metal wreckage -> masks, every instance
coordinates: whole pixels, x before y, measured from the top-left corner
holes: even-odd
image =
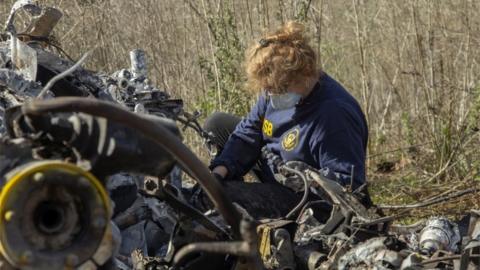
[[[345,269],[480,269],[480,212],[471,210],[466,223],[456,223],[444,217],[435,217],[411,226],[392,225],[397,216],[383,216],[374,208],[365,209],[353,192],[326,178],[324,173],[299,162],[284,162],[272,153],[264,152],[264,156],[277,165],[280,185],[237,182],[219,183],[200,160],[181,141],[181,127],[193,128],[205,141],[207,147],[212,147],[211,135],[204,131],[197,121],[199,114],[189,114],[183,110],[182,102],[150,84],[147,78],[146,55],[138,49],[131,52],[131,67],[111,74],[91,72],[80,67],[88,54],[76,63],[60,57],[49,35],[63,14],[55,8],[41,7],[24,0],[14,4],[0,43],[0,269]],[[30,13],[32,20],[24,32],[17,32],[14,26],[15,15],[19,10]],[[432,198],[419,206],[426,206],[461,194]],[[182,181],[182,175],[188,175],[197,182],[189,187]],[[323,205],[327,205],[332,209],[326,212]]]

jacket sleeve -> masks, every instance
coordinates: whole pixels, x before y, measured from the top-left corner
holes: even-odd
[[[230,136],[222,151],[211,163],[210,168],[212,169],[217,166],[222,165],[228,169],[227,179],[236,179],[243,176],[252,168],[259,157],[261,152],[261,149],[264,144],[262,132],[262,126],[267,104],[264,95],[261,95],[247,117],[243,118]]]
[[[315,127],[310,141],[313,156],[317,164],[325,176],[336,181],[345,186],[352,184],[354,190],[362,185],[365,181],[365,157],[366,147],[365,143],[368,132],[365,125],[362,117],[348,110],[348,108],[333,106],[325,106],[324,117],[320,118]]]

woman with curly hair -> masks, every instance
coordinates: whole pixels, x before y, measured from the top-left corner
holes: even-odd
[[[212,172],[219,178],[226,181],[240,179],[258,163],[256,174],[261,182],[274,182],[274,173],[266,161],[261,160],[261,151],[263,147],[278,155],[285,161],[302,161],[315,168],[322,170],[327,176],[344,186],[352,185],[353,191],[365,185],[365,161],[368,132],[366,120],[359,104],[342,85],[318,68],[316,55],[304,33],[304,26],[296,22],[288,22],[275,32],[265,36],[247,50],[245,61],[248,87],[259,94],[258,101],[247,116],[241,120],[225,113],[216,113],[206,121],[205,128],[214,134],[220,151],[211,164]],[[365,190],[365,201],[369,203],[368,195]]]

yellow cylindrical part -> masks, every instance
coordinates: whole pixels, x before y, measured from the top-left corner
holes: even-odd
[[[102,183],[91,173],[73,164],[60,161],[42,161],[26,164],[13,172],[0,192],[0,253],[13,267],[25,269],[56,269],[64,268],[66,264],[60,259],[62,252],[67,251],[70,257],[79,258],[77,267],[92,257],[103,243],[103,235],[109,231],[109,223],[112,212],[110,198]],[[56,264],[48,261],[60,261]],[[81,228],[82,234],[77,233]]]

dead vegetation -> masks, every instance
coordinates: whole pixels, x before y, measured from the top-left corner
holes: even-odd
[[[265,30],[289,19],[305,20],[312,37],[312,42],[321,57],[319,61],[324,70],[342,82],[358,99],[367,115],[370,127],[370,138],[368,164],[371,189],[375,202],[385,204],[414,203],[445,192],[478,186],[480,111],[480,2],[475,0],[455,0],[451,1],[423,0],[396,1],[386,0],[178,0],[147,0],[137,1],[115,0],[43,0],[39,3],[55,4],[66,13],[55,34],[56,41],[70,57],[77,59],[86,51],[95,48],[94,54],[87,63],[89,67],[96,70],[113,71],[128,65],[127,52],[134,48],[145,49],[150,57],[151,77],[158,86],[185,100],[191,110],[198,109],[207,114],[217,109],[240,114],[247,112],[254,98],[244,91],[241,60],[244,48]],[[420,216],[436,213],[458,214],[466,209],[479,208],[480,200],[476,195],[458,198],[446,205],[414,211]],[[200,155],[206,155],[193,134],[188,134],[185,139]],[[0,7],[4,19],[14,0],[5,0]]]

